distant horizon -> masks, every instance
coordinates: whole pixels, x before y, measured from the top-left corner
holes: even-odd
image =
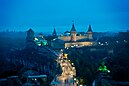
[[[0,28],[0,32],[6,32],[8,29],[9,32],[13,32],[13,31],[17,32],[22,31],[20,32],[25,32],[29,30],[30,29],[31,29],[35,32],[39,32],[40,34],[40,32],[47,33],[47,32],[51,33],[55,30],[53,29],[55,28],[57,33],[64,33],[66,31],[70,31],[72,27],[73,26],[58,26],[58,27],[4,27]],[[113,33],[118,32],[126,32],[128,30],[129,30],[129,29],[122,29],[115,30],[112,28],[108,28],[103,30],[99,29],[101,30],[97,29],[96,29],[92,27],[93,32],[115,32]],[[88,25],[87,27],[81,26],[75,26],[76,31],[79,32],[87,32],[88,28]]]

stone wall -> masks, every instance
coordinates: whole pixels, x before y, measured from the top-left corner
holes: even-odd
[[[59,36],[58,39],[60,39],[64,41],[70,41],[71,40],[71,36]]]
[[[92,46],[93,44],[93,42],[76,42],[72,43],[65,43],[65,48],[72,46],[77,46],[75,45],[80,46]]]

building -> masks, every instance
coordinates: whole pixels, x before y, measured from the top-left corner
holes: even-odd
[[[29,48],[35,48],[34,45],[35,47],[34,38],[35,38],[34,35],[34,31],[31,29],[30,28],[27,32],[26,41],[26,47]]]
[[[31,29],[30,28],[27,32],[26,43],[27,44],[26,47],[32,48],[36,48],[36,44],[38,46],[44,46],[48,44],[47,41],[47,39],[46,41],[42,34],[41,32],[36,38],[34,35],[34,31]]]
[[[48,44],[47,41],[47,39],[46,41],[42,34],[41,32],[38,36],[39,37],[35,37],[34,39],[34,43],[35,41],[36,45],[40,46],[44,46]]]
[[[51,45],[52,47],[58,49],[62,48],[77,47],[88,46],[92,46],[94,43],[93,34],[92,30],[91,25],[89,25],[88,30],[87,32],[77,32],[75,27],[74,22],[70,31],[67,31],[63,34],[52,40]]]
[[[26,36],[27,41],[33,41],[34,39],[34,31],[31,29],[30,28],[27,32],[27,38]]]

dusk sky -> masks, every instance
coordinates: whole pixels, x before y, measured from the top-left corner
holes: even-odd
[[[35,31],[41,32],[39,31],[46,32],[52,32],[55,26],[57,32],[63,32],[67,30],[70,30],[72,26],[72,20],[74,20],[76,30],[79,31],[85,31],[86,33],[89,24],[91,24],[93,31],[97,32],[100,31],[127,31],[125,30],[129,29],[129,0],[0,0],[0,31],[7,30],[5,29],[20,31],[18,30],[24,31],[29,30],[27,29],[31,28]]]

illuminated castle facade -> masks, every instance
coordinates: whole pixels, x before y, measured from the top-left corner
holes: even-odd
[[[63,35],[58,36],[58,38],[53,40],[51,44],[51,46],[56,48],[56,46],[55,45],[59,46],[57,48],[63,48],[74,47],[77,46],[75,47],[79,46],[77,47],[81,46],[79,47],[84,46],[92,46],[94,43],[93,34],[92,30],[91,25],[89,25],[88,30],[87,32],[78,32],[76,31],[74,23],[73,23],[72,27],[70,31],[66,31]]]

